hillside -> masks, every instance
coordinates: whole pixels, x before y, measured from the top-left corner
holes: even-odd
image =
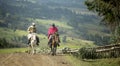
[[[0,0],[0,27],[3,28],[8,28],[15,31],[17,30],[21,30],[26,31],[27,27],[33,22],[35,22],[37,25],[38,32],[36,33],[40,34],[47,35],[47,31],[49,26],[53,23],[55,23],[58,28],[59,28],[59,32],[61,36],[75,37],[76,38],[82,39],[96,41],[94,42],[99,44],[98,45],[108,44],[109,42],[109,30],[105,27],[102,25],[100,25],[100,19],[95,13],[89,12],[84,4],[84,1],[86,0],[62,0],[58,1],[54,0],[19,0]],[[106,38],[108,39],[106,40],[103,39],[107,39]],[[103,42],[102,42],[103,40],[105,41]],[[96,38],[98,39],[95,39]]]

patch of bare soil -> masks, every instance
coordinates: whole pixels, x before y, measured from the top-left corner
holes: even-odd
[[[38,54],[32,55],[25,53],[14,53],[10,54],[0,54],[0,66],[71,66],[71,62],[70,64],[69,62],[65,60],[65,55],[59,55],[53,56],[49,55],[45,54],[47,55],[43,54],[45,55],[41,54]]]

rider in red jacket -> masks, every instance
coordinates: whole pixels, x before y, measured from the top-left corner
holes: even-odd
[[[49,39],[48,44],[50,43],[51,35],[57,32],[58,32],[58,28],[54,25],[56,24],[52,24],[52,25],[48,30],[48,41]]]
[[[54,25],[56,24],[52,24],[52,25],[48,30],[48,40],[50,36],[50,35],[55,34],[53,33],[58,32],[58,28]]]

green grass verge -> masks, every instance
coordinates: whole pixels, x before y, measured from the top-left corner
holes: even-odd
[[[120,58],[111,58],[103,59],[89,60],[84,61],[80,59],[78,59],[72,56],[66,56],[66,60],[70,62],[73,66],[120,66]]]
[[[79,60],[76,58],[72,56],[69,55],[65,57],[67,61],[69,61],[72,65],[73,66],[93,66],[91,64],[83,61]]]
[[[0,49],[0,53],[9,53],[20,52],[24,52],[28,49],[26,48],[9,48],[5,49]]]

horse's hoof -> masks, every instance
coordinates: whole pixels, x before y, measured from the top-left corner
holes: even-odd
[[[54,54],[51,55],[54,56]]]

